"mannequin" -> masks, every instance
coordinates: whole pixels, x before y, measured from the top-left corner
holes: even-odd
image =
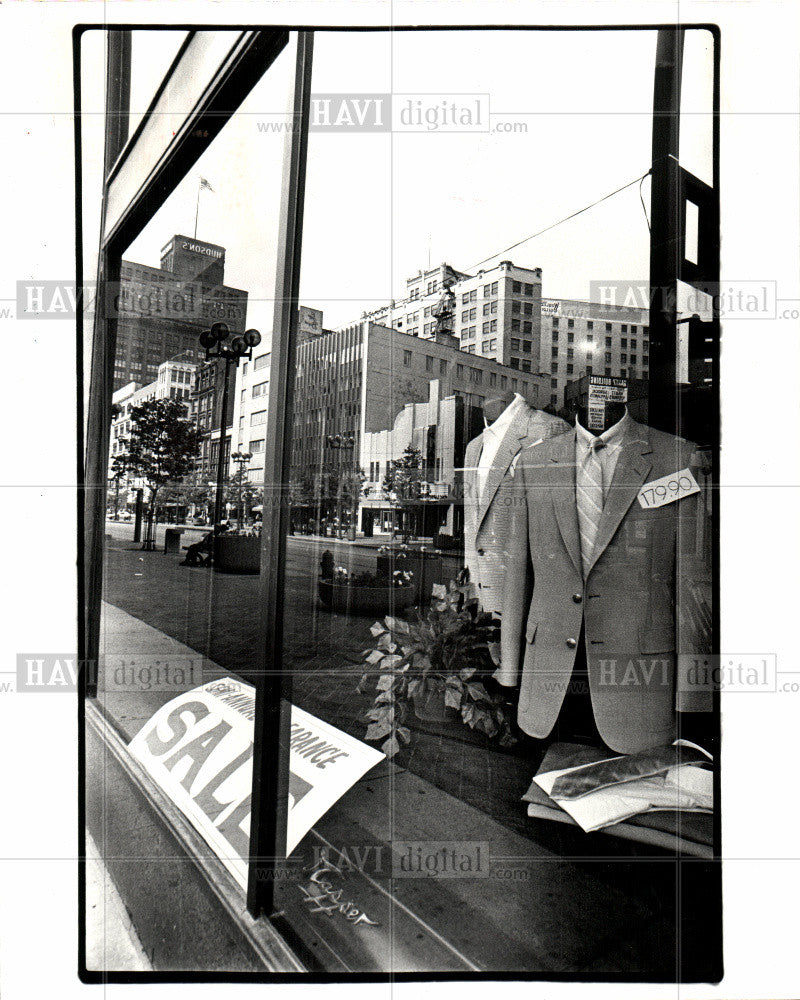
[[[473,594],[486,611],[502,614],[501,607],[505,561],[505,540],[513,498],[511,487],[515,460],[523,449],[569,429],[563,421],[532,407],[517,393],[511,391],[501,393],[486,400],[483,407],[485,430],[467,445],[464,462],[464,519],[465,561]]]

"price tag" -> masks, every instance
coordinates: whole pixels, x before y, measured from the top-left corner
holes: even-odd
[[[701,491],[690,469],[686,469],[660,478],[647,483],[641,489],[637,497],[641,507],[646,509],[660,507]]]

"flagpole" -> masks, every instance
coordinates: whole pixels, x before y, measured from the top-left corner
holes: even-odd
[[[199,200],[202,187],[202,183],[201,179],[198,179],[198,186],[196,204],[196,209],[194,231],[194,237],[196,240],[197,236],[198,219],[199,211]]]

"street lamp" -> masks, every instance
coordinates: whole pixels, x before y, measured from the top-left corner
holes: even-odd
[[[229,328],[226,323],[219,322],[212,325],[210,329],[202,332],[199,337],[200,344],[205,350],[205,361],[221,358],[225,360],[221,414],[220,435],[214,517],[214,533],[218,534],[222,516],[225,456],[224,455],[225,429],[228,400],[228,389],[230,366],[238,367],[239,361],[245,357],[252,361],[252,349],[260,344],[262,338],[260,332],[254,329],[249,329],[242,335],[235,335],[228,346],[223,343],[231,336]]]
[[[248,452],[238,451],[232,454],[231,458],[238,466],[237,476],[238,490],[238,512],[239,528],[241,529],[244,520],[243,511],[243,501],[242,497],[243,491],[243,483],[244,467],[250,460],[253,456]]]

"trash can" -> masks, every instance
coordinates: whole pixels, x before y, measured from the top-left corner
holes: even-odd
[[[164,550],[165,554],[180,553],[181,547],[182,530],[174,528],[166,528],[165,533]]]

